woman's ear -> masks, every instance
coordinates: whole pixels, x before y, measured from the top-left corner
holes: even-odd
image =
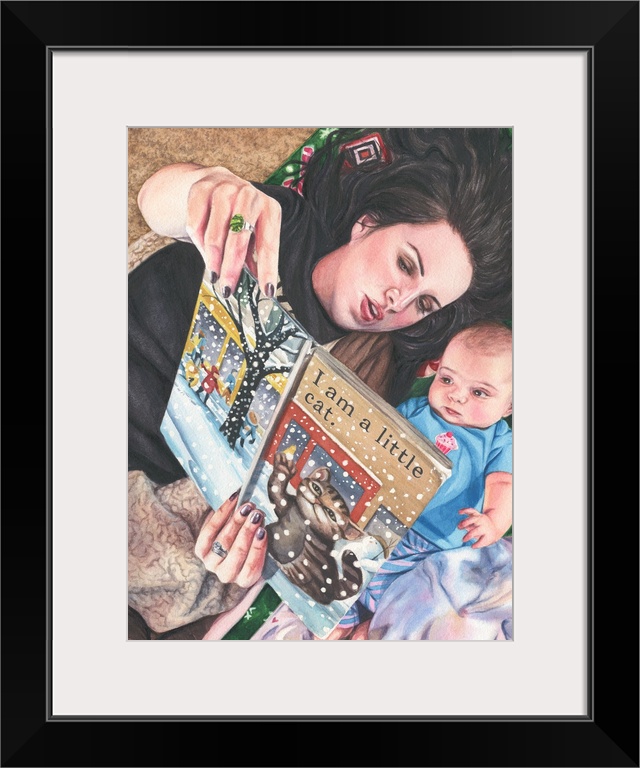
[[[351,232],[351,241],[358,240],[368,232],[375,226],[375,221],[370,215],[365,214],[359,218],[353,226]]]

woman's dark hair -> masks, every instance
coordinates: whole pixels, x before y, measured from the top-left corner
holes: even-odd
[[[410,327],[392,332],[397,369],[389,399],[396,404],[404,397],[421,362],[439,358],[450,338],[464,326],[478,319],[510,320],[512,288],[512,183],[511,138],[507,130],[486,128],[395,128],[391,129],[342,129],[330,134],[324,147],[317,151],[302,171],[305,198],[324,229],[323,236],[335,249],[347,242],[354,224],[366,213],[381,227],[402,223],[447,222],[463,239],[474,265],[471,286],[461,298]],[[340,148],[343,144],[376,132],[381,136],[385,150],[379,160],[354,165]]]

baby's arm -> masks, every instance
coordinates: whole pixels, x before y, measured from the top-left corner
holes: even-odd
[[[466,529],[467,533],[463,539],[463,543],[476,538],[472,548],[478,548],[488,546],[499,540],[507,531],[512,523],[512,474],[505,472],[492,472],[485,478],[485,496],[482,514],[471,508],[462,509],[459,513],[467,516],[459,525],[459,529]]]

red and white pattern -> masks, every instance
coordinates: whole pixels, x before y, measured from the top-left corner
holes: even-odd
[[[301,195],[303,194],[304,174],[304,164],[300,171],[300,175],[286,177],[282,182],[282,186],[288,187],[293,189]],[[301,155],[301,162],[305,164],[308,163],[314,152],[314,147],[310,145],[307,145],[302,148]]]
[[[388,153],[380,134],[375,133],[344,144],[340,146],[340,151],[345,154],[345,158],[344,163],[346,168],[352,168],[370,162],[388,162]]]

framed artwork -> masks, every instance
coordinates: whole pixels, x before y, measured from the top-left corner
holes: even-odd
[[[292,46],[284,28],[267,44],[239,42],[234,4],[215,4],[216,30],[185,23],[202,3],[2,3],[5,124],[5,226],[36,234],[34,252],[46,256],[36,278],[45,288],[46,433],[44,494],[30,512],[4,516],[5,585],[26,585],[3,592],[6,702],[2,755],[3,765],[188,764],[217,759],[215,740],[179,736],[194,723],[288,723],[316,727],[336,722],[399,729],[413,723],[430,730],[429,765],[638,766],[637,699],[623,707],[618,689],[637,684],[637,622],[624,620],[637,606],[637,522],[634,503],[621,541],[605,536],[605,519],[612,506],[629,507],[625,461],[610,482],[611,441],[595,428],[595,391],[613,347],[608,340],[636,328],[637,289],[638,3],[423,3],[432,20],[416,46],[407,25],[369,30],[359,46],[327,25],[327,47]],[[520,634],[510,643],[260,643],[129,643],[122,601],[126,587],[124,466],[126,434],[126,280],[133,202],[127,171],[128,131],[181,126],[230,131],[287,126],[304,133],[321,125],[512,126],[514,138],[514,395],[518,417],[514,498],[518,528],[514,558],[514,611]],[[374,747],[381,765],[405,764],[407,759],[390,737]],[[144,722],[144,743],[126,755],[119,741],[129,722]],[[243,738],[238,764],[265,764],[260,740]],[[607,498],[596,518],[596,476],[607,443]],[[71,723],[101,744],[99,757],[89,756],[69,734]],[[361,758],[332,745],[323,762],[359,764]],[[309,760],[279,744],[277,763],[295,765]],[[387,13],[410,12],[416,5],[380,3],[368,9]],[[326,21],[320,6],[306,5],[319,29]],[[614,253],[632,253],[621,272]],[[288,33],[302,23],[292,13]],[[73,10],[73,32],[64,22]]]

